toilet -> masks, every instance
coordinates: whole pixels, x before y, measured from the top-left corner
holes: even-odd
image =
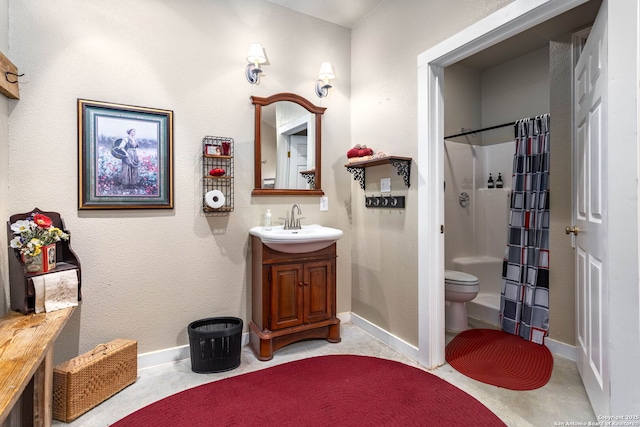
[[[445,270],[445,299],[446,303],[445,312],[445,329],[450,331],[457,332],[463,331],[468,329],[466,307],[466,303],[472,300],[477,296],[479,289],[479,282],[478,278],[470,274],[458,271],[450,270]]]

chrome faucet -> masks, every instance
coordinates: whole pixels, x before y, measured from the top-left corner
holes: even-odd
[[[295,219],[295,211],[297,207],[297,214],[300,215],[302,214],[300,207],[296,204],[294,204],[291,209],[291,215],[287,214],[287,218],[279,218],[284,220],[284,230],[297,229],[301,229],[301,225],[300,220],[304,218],[300,217]]]

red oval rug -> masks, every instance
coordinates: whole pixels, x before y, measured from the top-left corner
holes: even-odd
[[[470,395],[430,373],[398,362],[373,357],[349,355],[333,355],[309,358],[209,383],[175,394],[136,411],[113,425],[117,427],[138,426],[324,426],[423,426],[427,425],[450,426],[466,425],[495,427],[505,425],[497,416]]]
[[[455,369],[466,376],[482,382],[504,388],[515,390],[532,390],[544,386],[550,378],[553,367],[553,356],[546,346],[527,341],[517,336],[499,330],[485,329],[471,329],[460,333],[446,346],[446,360]]]

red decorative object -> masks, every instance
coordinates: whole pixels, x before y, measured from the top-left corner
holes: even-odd
[[[355,148],[352,148],[347,151],[347,156],[348,158],[359,157],[359,149]]]
[[[56,244],[54,243],[49,245],[43,246],[41,248],[40,254],[33,256],[21,254],[23,264],[24,264],[28,273],[44,273],[54,269],[56,265]]]
[[[355,147],[348,150],[347,153],[347,157],[350,158],[369,156],[373,155],[374,153],[372,148],[365,147],[361,147],[357,144]]]
[[[226,173],[224,169],[220,168],[214,168],[209,171],[209,174],[212,176],[222,176]]]
[[[33,220],[39,227],[43,228],[47,228],[52,227],[52,220],[48,217],[42,214],[35,214],[33,218]]]

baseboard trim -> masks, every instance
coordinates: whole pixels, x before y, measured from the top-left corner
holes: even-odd
[[[547,348],[551,351],[551,353],[565,358],[570,360],[574,362],[577,360],[576,353],[576,347],[571,345],[554,340],[546,337],[544,343]]]
[[[394,335],[354,313],[350,313],[350,317],[351,323],[365,331],[407,357],[417,362],[418,360],[418,348],[410,344],[398,337]]]
[[[138,366],[138,370],[156,367],[164,364],[173,363],[187,359],[190,359],[190,345],[184,345],[140,354],[139,353],[137,360]],[[351,321],[351,312],[338,313],[337,316],[343,324]],[[249,344],[249,333],[247,332],[242,335],[242,345],[243,347]]]
[[[137,360],[139,370],[156,367],[164,364],[177,362],[186,359],[190,359],[190,345],[185,345],[139,354]],[[248,345],[249,340],[249,333],[247,332],[242,334],[242,346]]]
[[[349,312],[344,312],[337,315],[343,324],[350,322],[414,361],[418,361],[418,348],[412,345],[374,324],[356,314]],[[159,350],[138,355],[138,370],[155,367],[165,364],[179,361],[190,358],[190,345],[184,345],[175,347]],[[545,346],[554,354],[576,362],[576,347],[571,345],[554,340],[547,337],[545,340]],[[242,340],[242,346],[248,345],[249,341],[249,333],[243,333]]]

